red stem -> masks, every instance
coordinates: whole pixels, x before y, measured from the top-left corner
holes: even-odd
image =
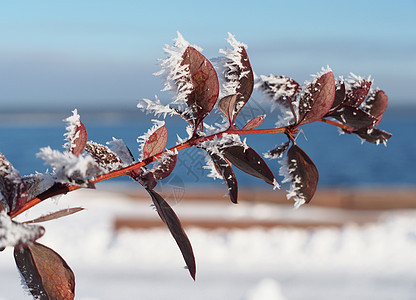
[[[229,129],[219,133],[204,137],[193,138],[158,154],[119,170],[112,171],[109,173],[95,177],[89,180],[90,183],[96,183],[117,177],[130,174],[131,172],[149,164],[158,159],[164,154],[170,151],[176,152],[190,147],[199,143],[221,137],[225,134],[238,134],[240,135],[255,134],[283,133],[288,129],[284,127],[282,128],[256,129],[249,130]],[[10,213],[11,218],[15,217],[46,199],[58,195],[63,194],[80,189],[82,187],[57,183],[52,187],[43,193],[29,200],[19,209]]]

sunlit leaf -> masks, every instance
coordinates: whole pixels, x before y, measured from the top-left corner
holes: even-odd
[[[0,152],[0,200],[3,204],[4,208],[9,212],[13,210],[16,210],[23,206],[28,200],[28,195],[27,188],[22,179],[19,173],[5,157]]]
[[[51,249],[39,243],[35,243],[24,247],[15,247],[14,256],[17,266],[29,290],[35,299],[60,299],[65,300],[74,299],[75,295],[75,278],[73,272],[61,256]]]
[[[162,220],[167,226],[175,240],[182,254],[191,276],[195,281],[196,269],[196,265],[192,247],[188,238],[182,227],[181,223],[175,213],[166,201],[156,192],[150,189],[146,189],[150,195],[154,204],[159,215]]]
[[[247,124],[241,129],[244,130],[251,130],[256,128],[262,124],[265,118],[265,115],[260,115],[262,116],[257,116],[257,117],[247,122]]]
[[[151,157],[162,152],[165,148],[167,142],[168,132],[165,126],[164,125],[160,127],[154,132],[150,136],[145,142],[144,146],[143,147],[143,159],[145,159],[149,157]]]
[[[313,122],[318,120],[325,116],[332,106],[335,96],[335,82],[333,72],[329,72],[324,74],[311,83],[306,89],[303,95],[300,100],[299,105],[299,117],[301,125]]]
[[[72,146],[70,150],[73,154],[77,156],[81,154],[83,151],[86,145],[88,138],[87,131],[83,123],[80,120],[79,124],[80,123],[77,127],[75,131],[75,136],[73,137],[73,141]]]
[[[208,152],[219,174],[220,174],[227,185],[229,193],[230,199],[233,203],[237,203],[238,193],[238,185],[236,177],[229,162],[228,161],[217,154]]]
[[[247,146],[239,145],[227,147],[222,150],[224,156],[228,160],[235,166],[241,170],[246,173],[264,180],[267,183],[273,185],[275,180],[274,176],[270,169],[260,155],[251,148]]]
[[[222,98],[218,103],[218,107],[221,112],[226,116],[230,123],[231,126],[231,123],[234,118],[234,109],[236,104],[237,98],[237,94],[233,94]]]
[[[70,208],[64,209],[45,215],[29,221],[23,222],[26,223],[37,223],[44,222],[57,219],[63,217],[68,216],[70,215],[78,212],[84,210],[84,208],[80,207],[73,207],[75,208]]]
[[[197,127],[213,108],[217,100],[219,92],[219,84],[217,75],[215,70],[211,63],[198,51],[194,48],[188,45],[183,55],[182,65],[188,65],[189,67],[190,79],[193,87],[192,92],[188,94],[186,102],[190,109],[195,119],[195,127]]]
[[[309,157],[301,148],[294,144],[288,151],[287,156],[286,165],[282,166],[280,174],[285,176],[285,180],[282,182],[291,181],[291,188],[289,191],[288,198],[295,197],[296,206],[298,207],[304,203],[309,203],[315,193],[319,178],[319,174],[317,168]]]
[[[85,150],[88,153],[93,157],[95,161],[100,167],[109,171],[112,171],[123,167],[123,163],[119,156],[111,150],[107,146],[103,145],[93,142],[89,141],[86,145]]]

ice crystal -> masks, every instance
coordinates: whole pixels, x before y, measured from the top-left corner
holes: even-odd
[[[80,133],[77,129],[81,124],[80,117],[78,114],[77,109],[72,110],[73,115],[63,120],[67,123],[66,129],[66,133],[64,135],[66,142],[63,147],[69,151],[71,151],[74,147],[75,149],[75,141],[78,137]]]
[[[287,191],[287,199],[291,199],[293,197],[295,202],[293,206],[297,209],[306,202],[304,198],[299,192],[300,191],[301,181],[299,176],[294,174],[296,167],[296,160],[292,160],[291,162],[287,161],[290,160],[286,157],[278,162],[282,165],[279,170],[279,175],[283,177],[282,183],[290,182],[290,187]]]
[[[163,105],[160,101],[156,94],[155,96],[155,100],[143,99],[138,101],[137,107],[148,115],[150,113],[157,117],[161,116],[165,119],[167,115],[171,116],[175,115],[179,115],[180,113],[174,109],[168,104],[167,105]]]

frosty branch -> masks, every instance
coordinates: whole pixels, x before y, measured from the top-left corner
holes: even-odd
[[[244,135],[284,133],[287,137],[287,142],[273,148],[263,156],[268,159],[282,158],[279,175],[283,176],[282,183],[290,182],[287,198],[294,198],[295,207],[310,202],[317,188],[319,173],[311,158],[296,144],[295,137],[301,126],[319,121],[335,126],[345,133],[358,135],[362,140],[376,144],[385,143],[392,135],[377,128],[387,107],[388,99],[382,90],[371,90],[372,80],[353,75],[346,79],[334,77],[332,70],[327,67],[302,86],[290,77],[272,75],[255,78],[246,50],[247,46],[239,42],[230,34],[227,40],[231,47],[219,50],[223,57],[215,59],[216,67],[201,54],[202,48],[190,45],[179,33],[173,46],[166,46],[167,58],[161,61],[162,69],[158,74],[164,76],[166,81],[164,90],[175,92],[173,102],[164,106],[157,98],[153,101],[146,99],[139,101],[138,107],[145,112],[160,116],[179,116],[187,122],[188,137],[182,140],[178,137],[178,144],[166,149],[168,131],[163,120],[154,120],[154,126],[139,139],[141,157],[136,161],[131,151],[122,140],[116,138],[104,145],[89,141],[87,131],[76,109],[66,121],[65,152],[54,150],[49,147],[43,148],[37,155],[53,168],[51,173],[22,176],[4,156],[0,154],[0,248],[14,247],[15,261],[29,290],[36,299],[74,299],[75,278],[71,269],[57,253],[36,241],[44,234],[44,227],[32,224],[62,217],[77,212],[80,208],[59,211],[38,219],[23,223],[12,221],[15,217],[46,199],[82,188],[94,188],[96,183],[120,176],[129,176],[147,191],[161,219],[167,226],[178,245],[191,276],[195,279],[196,265],[192,247],[177,216],[167,202],[154,189],[159,181],[169,176],[175,167],[179,152],[190,147],[196,147],[206,154],[206,160],[212,176],[222,178],[227,186],[230,199],[233,203],[238,203],[238,186],[233,167],[262,180],[275,188],[281,187],[264,159],[240,137]],[[254,118],[240,129],[236,124],[237,117],[251,97],[255,87],[263,92],[274,106],[279,106],[282,116],[274,128],[260,128],[265,118],[263,114]],[[204,120],[215,109],[224,116],[221,124],[208,125]]]

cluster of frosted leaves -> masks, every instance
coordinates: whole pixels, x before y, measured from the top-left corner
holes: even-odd
[[[286,126],[294,133],[299,126],[327,119],[334,119],[342,127],[344,132],[356,134],[365,141],[377,144],[386,142],[392,135],[375,127],[379,124],[387,107],[388,99],[385,93],[380,90],[371,90],[372,81],[353,75],[347,80],[335,80],[333,73],[328,67],[313,77],[312,81],[306,83],[302,90],[299,84],[294,80],[288,77],[271,75],[267,76],[261,76],[256,85],[275,105],[279,105],[286,112]],[[288,198],[294,197],[296,206],[309,202],[313,196],[318,182],[319,176],[316,166],[306,154],[294,141],[293,137],[289,136],[290,141],[277,146],[264,155],[268,158],[282,158],[287,151],[287,156],[282,162],[280,174],[284,176],[283,182],[290,182],[291,186],[288,194]]]

